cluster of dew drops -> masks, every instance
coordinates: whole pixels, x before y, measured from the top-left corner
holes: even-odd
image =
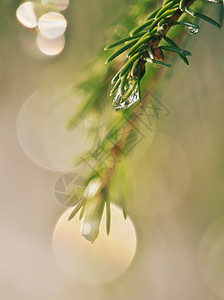
[[[63,51],[65,44],[65,38],[64,34],[66,30],[67,26],[67,22],[66,18],[62,15],[61,11],[63,11],[67,8],[69,4],[69,0],[41,0],[33,2],[31,1],[21,3],[16,12],[16,16],[18,20],[21,24],[27,28],[31,29],[35,29],[36,33],[36,43],[40,51],[46,55],[52,56],[57,55]]]

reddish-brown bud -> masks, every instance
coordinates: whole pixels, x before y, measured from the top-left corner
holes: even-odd
[[[154,47],[156,46],[152,47],[152,51],[155,58],[156,59],[162,61],[164,61],[164,56],[162,50],[158,47]]]

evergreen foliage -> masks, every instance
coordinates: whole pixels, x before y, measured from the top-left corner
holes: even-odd
[[[126,206],[130,193],[128,174],[128,162],[127,155],[131,150],[132,142],[136,140],[136,127],[141,119],[142,112],[152,96],[152,92],[162,75],[164,67],[171,67],[170,61],[171,55],[177,55],[188,67],[191,53],[177,45],[182,39],[188,39],[186,32],[187,26],[190,34],[196,34],[199,30],[198,21],[201,19],[220,29],[223,17],[223,1],[219,0],[202,1],[190,0],[166,0],[158,7],[153,9],[157,1],[148,1],[138,0],[132,12],[121,20],[121,25],[125,25],[129,32],[129,35],[120,34],[120,38],[115,34],[110,44],[105,47],[105,52],[100,53],[94,62],[95,70],[91,76],[76,87],[84,94],[85,98],[78,112],[69,121],[67,129],[71,130],[78,124],[80,120],[89,115],[94,111],[103,115],[108,109],[107,101],[109,93],[112,98],[112,107],[117,111],[105,125],[106,133],[103,138],[99,138],[97,131],[90,134],[95,134],[96,146],[78,160],[76,164],[84,164],[90,166],[90,174],[86,181],[86,193],[81,201],[72,196],[72,206],[76,205],[68,220],[70,220],[80,211],[79,219],[84,219],[83,224],[89,224],[91,229],[88,234],[84,234],[85,238],[93,242],[98,236],[101,219],[105,208],[107,219],[107,231],[109,235],[111,218],[110,209],[111,199],[122,207],[125,219],[127,217]],[[220,24],[202,13],[208,2],[217,4],[220,11]],[[139,25],[138,20],[142,20]]]

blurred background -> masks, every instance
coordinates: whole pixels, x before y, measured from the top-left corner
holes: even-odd
[[[57,125],[81,98],[71,93],[70,88],[83,77],[83,68],[105,45],[115,23],[134,5],[134,1],[127,0],[123,1],[114,0],[70,1],[68,8],[61,13],[68,21],[63,49],[59,55],[44,55],[36,45],[36,31],[22,26],[16,18],[16,11],[22,2],[1,0],[0,21],[0,136],[0,177],[1,187],[0,234],[1,238],[0,257],[0,295],[3,300],[50,299],[121,299],[186,300],[193,299],[219,300],[224,298],[224,149],[223,118],[224,32],[204,22],[199,33],[189,37],[188,49],[193,53],[189,68],[177,60],[172,70],[166,75],[157,95],[170,112],[168,116],[162,115],[156,122],[156,131],[148,136],[149,142],[138,146],[142,150],[129,163],[132,180],[133,196],[129,204],[130,224],[118,218],[117,228],[131,227],[123,235],[132,248],[128,259],[122,251],[125,247],[121,240],[111,241],[102,253],[91,249],[99,244],[83,244],[75,222],[74,236],[65,239],[57,232],[62,214],[67,210],[55,199],[53,191],[56,182],[68,168],[66,159],[71,157],[74,149],[88,148],[88,143],[84,145],[80,132],[66,133]],[[106,282],[90,284],[81,270],[94,252],[96,265],[109,262],[116,265],[114,278]],[[77,260],[77,272],[69,270],[69,262],[65,267],[59,256],[64,256],[63,240],[70,250],[70,264]],[[217,19],[217,9],[210,8],[209,15]],[[30,145],[28,131],[34,134]],[[115,248],[112,254],[110,244]],[[126,265],[121,267],[124,258]]]

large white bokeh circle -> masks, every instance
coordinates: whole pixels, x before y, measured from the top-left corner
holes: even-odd
[[[67,26],[67,22],[63,15],[59,13],[55,12],[50,12],[43,15],[39,18],[38,25],[39,30],[41,33],[42,34],[48,38],[54,39],[59,37],[64,34],[65,31]]]
[[[53,86],[39,90],[31,95],[31,96],[23,105],[18,116],[17,123],[17,134],[21,147],[30,159],[39,166],[47,169],[59,171],[66,171],[74,168],[74,161],[83,153],[92,148],[92,142],[87,137],[84,124],[84,119],[73,131],[68,131],[66,128],[68,121],[79,106],[80,102],[82,101],[82,97],[75,92],[70,85],[59,85],[56,87]]]
[[[40,51],[46,55],[52,56],[60,54],[63,50],[65,45],[65,37],[66,36],[62,35],[60,37],[53,39],[46,38],[46,37],[39,33],[36,40],[37,45]]]
[[[134,226],[130,218],[124,220],[122,212],[117,206],[113,205],[111,207],[111,231],[108,237],[105,231],[106,222],[105,213],[103,216],[99,236],[93,244],[85,239],[80,232],[81,223],[76,215],[69,223],[67,220],[73,208],[68,209],[60,218],[56,226],[53,239],[53,244],[56,260],[65,273],[75,281],[88,284],[100,284],[114,280],[127,270],[133,259],[136,249],[136,234]]]
[[[23,25],[28,28],[34,28],[36,27],[38,23],[36,14],[35,13],[36,5],[37,7],[36,3],[32,2],[24,2],[26,3],[22,3],[18,8],[16,12],[16,15],[19,22]]]

